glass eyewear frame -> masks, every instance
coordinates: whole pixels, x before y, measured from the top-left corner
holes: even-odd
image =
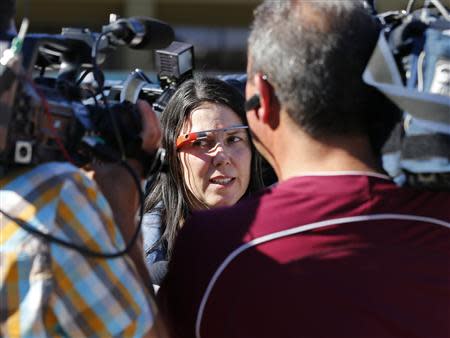
[[[209,134],[215,132],[225,132],[233,130],[248,129],[248,126],[243,125],[241,126],[236,126],[224,128],[207,130],[195,132],[188,133],[180,135],[176,140],[176,149],[179,150],[186,144],[199,140],[207,139],[208,135]]]

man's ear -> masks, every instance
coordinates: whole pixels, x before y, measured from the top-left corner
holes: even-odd
[[[270,124],[273,129],[278,125],[279,121],[279,105],[272,86],[268,81],[266,75],[257,74],[255,77],[255,86],[258,93],[259,93],[260,105],[258,112],[259,119],[266,124]]]

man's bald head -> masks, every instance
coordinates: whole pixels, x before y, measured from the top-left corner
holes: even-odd
[[[352,0],[319,0],[315,1],[295,0],[273,1],[269,0],[260,5],[255,12],[255,18],[249,41],[249,77],[258,72],[265,74],[273,87],[282,107],[299,126],[313,136],[359,132],[364,133],[371,113],[370,108],[376,100],[377,92],[362,82],[362,74],[376,43],[380,27],[362,1]]]

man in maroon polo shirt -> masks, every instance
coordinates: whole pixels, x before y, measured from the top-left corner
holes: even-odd
[[[195,214],[180,233],[166,279],[160,290],[159,299],[175,336],[224,338],[349,337],[448,337],[450,333],[450,193],[425,191],[397,187],[381,170],[378,159],[379,144],[374,127],[395,111],[380,94],[363,83],[362,74],[376,42],[379,30],[377,25],[359,1],[266,1],[258,7],[249,41],[248,79],[246,91],[249,124],[255,145],[277,172],[279,184],[244,200],[233,207]]]

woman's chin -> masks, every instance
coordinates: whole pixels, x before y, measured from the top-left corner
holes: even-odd
[[[208,207],[212,209],[212,208],[225,207],[234,206],[232,205],[236,204],[239,199],[233,198],[228,198],[221,196],[216,199],[209,201],[209,203],[207,203]]]

